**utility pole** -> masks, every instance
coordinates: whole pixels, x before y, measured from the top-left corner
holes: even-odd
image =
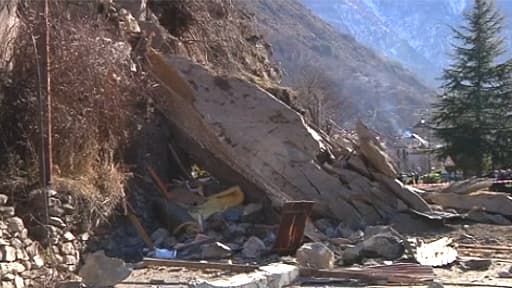
[[[39,23],[43,22],[40,28],[36,46],[37,48],[38,70],[39,106],[40,120],[39,127],[41,139],[40,160],[40,183],[42,188],[49,188],[52,183],[52,144],[51,137],[52,133],[51,116],[51,98],[50,75],[50,48],[49,1],[47,0],[39,2],[45,6],[42,7],[43,19]]]

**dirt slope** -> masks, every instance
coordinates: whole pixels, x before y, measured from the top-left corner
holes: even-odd
[[[420,109],[426,107],[429,96],[434,93],[410,73],[398,65],[384,60],[368,48],[360,44],[350,36],[342,34],[316,16],[297,1],[291,0],[270,1],[266,0],[257,0],[253,1],[235,1],[236,5],[253,13],[254,24],[272,45],[275,58],[280,62],[284,73],[284,84],[294,83],[295,77],[305,66],[312,65],[323,69],[326,75],[337,83],[336,94],[331,97],[350,97],[356,105],[349,108],[358,110],[354,118],[361,117],[376,126],[379,130],[391,133],[396,133],[417,121],[414,114]]]

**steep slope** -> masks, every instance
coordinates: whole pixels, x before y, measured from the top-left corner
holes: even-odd
[[[339,33],[336,29],[328,25],[297,1],[292,0],[272,1],[260,0],[256,1],[240,1],[235,3],[243,6],[254,14],[255,23],[268,41],[273,45],[273,52],[275,57],[281,64],[284,71],[284,81],[288,84],[296,82],[295,76],[310,65],[323,70],[323,74],[336,84],[336,94],[330,96],[336,98],[350,98],[355,105],[345,109],[357,110],[353,119],[360,117],[375,126],[378,130],[394,134],[409,126],[417,120],[417,113],[427,105],[429,99],[433,92],[410,73],[398,65],[384,60],[371,50],[360,44],[351,36]],[[342,107],[338,114],[347,113]]]
[[[464,11],[470,8],[473,0],[429,0],[407,1],[383,0],[301,0],[303,4],[323,19],[334,26],[340,31],[348,33],[363,43],[385,55],[400,62],[407,67],[411,69],[421,78],[433,82],[439,77],[442,69],[449,62],[449,53],[451,49],[452,33],[450,27],[456,27],[462,24]],[[508,51],[512,51],[512,1],[506,0],[496,0],[496,6],[506,17],[504,34]]]

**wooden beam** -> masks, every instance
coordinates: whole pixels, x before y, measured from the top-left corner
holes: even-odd
[[[233,272],[238,273],[244,273],[251,272],[257,270],[260,266],[252,265],[230,264],[226,263],[206,262],[187,261],[179,260],[165,260],[161,259],[149,258],[144,258],[143,263],[148,266],[158,266],[175,267],[179,267],[193,269],[214,269]]]

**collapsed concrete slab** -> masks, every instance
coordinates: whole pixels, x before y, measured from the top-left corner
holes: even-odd
[[[466,194],[449,193],[439,192],[434,192],[425,194],[424,197],[429,202],[446,207],[468,211],[473,210],[482,210],[488,212],[499,214],[507,216],[512,216],[512,197],[505,193],[483,191]]]
[[[351,224],[371,224],[383,219],[397,207],[397,200],[390,191],[378,191],[382,186],[356,171],[345,171],[350,183],[340,181],[340,175],[327,172],[316,159],[319,153],[328,146],[321,136],[305,124],[301,115],[263,89],[242,79],[218,75],[204,67],[182,57],[172,56],[165,57],[151,48],[146,54],[149,69],[166,88],[159,99],[161,110],[173,124],[179,137],[188,140],[182,143],[188,152],[217,177],[230,183],[240,185],[249,198],[267,196],[277,205],[282,205],[285,200],[313,200],[319,203],[317,211],[323,215],[337,218]],[[374,138],[368,136],[361,139],[363,147],[367,141],[372,144],[364,150],[366,160],[372,163],[373,168],[389,177],[396,176],[396,171],[390,159]],[[379,166],[380,159],[384,159],[386,166]],[[354,161],[360,165],[364,165],[364,161]],[[382,192],[384,197],[373,197]],[[381,200],[374,203],[374,198]]]

